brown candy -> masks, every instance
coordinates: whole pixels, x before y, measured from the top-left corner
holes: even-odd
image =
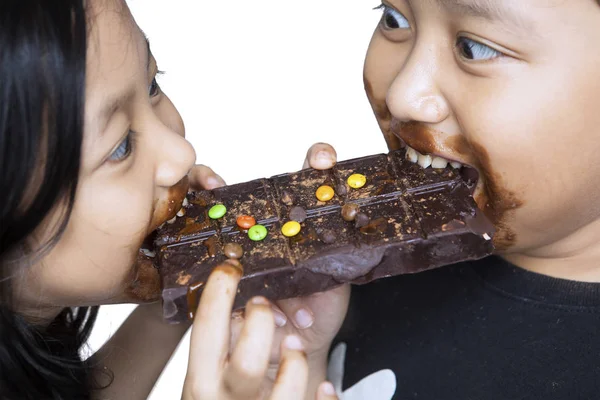
[[[335,191],[338,196],[345,196],[347,193],[347,188],[345,182],[341,181],[337,183],[335,187]]]
[[[368,215],[362,212],[357,213],[355,219],[355,224],[356,228],[360,228],[364,227],[368,225],[370,221]]]
[[[229,258],[234,259],[240,259],[243,255],[243,249],[239,244],[235,243],[227,243],[224,247],[224,255]]]
[[[357,204],[353,203],[347,203],[342,207],[341,212],[342,218],[346,221],[350,222],[354,220],[355,220],[356,217],[359,211],[359,207]]]
[[[289,213],[289,216],[290,220],[295,221],[301,223],[305,221],[307,217],[307,213],[306,213],[305,209],[299,206],[295,206],[293,207],[292,207]]]
[[[325,230],[321,232],[320,231],[319,236],[320,240],[327,244],[331,244],[335,242],[336,240],[336,235],[330,230]]]

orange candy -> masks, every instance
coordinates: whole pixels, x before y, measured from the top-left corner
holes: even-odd
[[[246,215],[242,215],[237,218],[237,225],[241,228],[247,230],[251,228],[252,226],[256,225],[256,221],[254,217]]]

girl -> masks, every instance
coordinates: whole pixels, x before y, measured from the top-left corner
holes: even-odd
[[[161,321],[159,304],[140,306],[105,347],[84,363],[78,353],[91,331],[100,304],[127,302],[151,302],[158,299],[158,273],[139,253],[145,237],[177,212],[190,184],[194,188],[214,188],[224,182],[207,167],[194,166],[195,152],[183,137],[184,129],[178,112],[156,83],[158,68],[149,45],[122,0],[67,0],[57,3],[35,0],[3,1],[0,6],[0,90],[2,106],[0,110],[0,284],[0,397],[4,399],[79,399],[102,398],[145,399],[188,326],[168,326]],[[193,328],[190,358],[183,399],[249,399],[259,397],[275,326],[267,299],[253,298],[246,310],[246,319],[238,345],[228,354],[229,316],[241,269],[239,263],[229,262],[216,269],[208,284]],[[308,370],[298,336],[287,336],[281,347],[281,366],[269,399],[301,399],[304,395]],[[333,398],[331,384],[321,384],[318,399]]]

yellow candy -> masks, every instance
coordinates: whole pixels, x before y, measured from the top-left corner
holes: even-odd
[[[282,226],[281,230],[284,236],[288,237],[292,237],[297,235],[300,232],[301,228],[301,224],[295,221],[289,221]]]
[[[347,181],[349,186],[355,189],[358,189],[363,187],[366,183],[366,178],[364,175],[360,174],[354,174],[349,177]]]
[[[323,185],[318,188],[316,192],[316,196],[318,200],[323,202],[331,200],[334,196],[334,190],[331,186]]]

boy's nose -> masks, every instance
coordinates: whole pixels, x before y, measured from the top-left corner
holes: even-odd
[[[436,82],[436,72],[439,68],[436,58],[431,50],[415,48],[394,80],[387,93],[387,105],[392,115],[397,119],[403,121],[415,121],[432,124],[440,123],[449,116],[449,107]]]
[[[163,127],[163,132],[158,132],[162,139],[158,142],[159,144],[156,150],[157,158],[155,177],[156,185],[164,187],[171,187],[180,181],[190,171],[194,164],[196,159],[196,154],[191,144],[183,137],[174,131],[169,130],[167,127]]]

